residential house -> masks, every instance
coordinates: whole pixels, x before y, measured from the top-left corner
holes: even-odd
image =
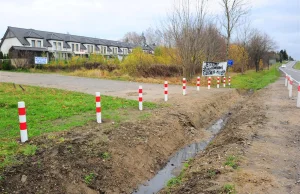
[[[133,48],[138,47],[132,44],[118,41],[107,40],[103,39],[80,36],[68,34],[50,32],[31,29],[20,28],[14,27],[8,27],[4,35],[0,44],[0,50],[5,54],[13,53],[14,51],[18,51],[18,53],[30,53],[36,56],[40,56],[44,55],[48,57],[48,59],[56,59],[60,58],[68,60],[71,56],[87,56],[93,53],[100,54],[109,57],[114,56],[119,58],[120,60],[131,52]],[[154,51],[151,47],[147,46],[143,47],[144,52],[153,53]]]

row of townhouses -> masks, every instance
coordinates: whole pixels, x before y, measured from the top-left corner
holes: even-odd
[[[93,53],[102,55],[107,56],[116,56],[120,59],[127,55],[137,46],[129,43],[88,37],[59,33],[50,32],[31,29],[18,28],[14,27],[8,27],[1,41],[0,45],[0,49],[4,55],[14,51],[25,52],[32,52],[36,56],[41,56],[42,53],[45,53],[50,60],[59,58],[68,59],[73,56],[87,56]],[[142,48],[144,52],[150,53],[154,53],[154,49],[153,46],[145,45]]]

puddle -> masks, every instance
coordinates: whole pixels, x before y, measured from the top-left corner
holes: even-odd
[[[211,131],[212,135],[208,140],[196,143],[191,144],[183,148],[174,154],[164,168],[157,173],[154,177],[145,183],[139,186],[133,193],[134,194],[151,194],[159,192],[162,189],[166,186],[168,180],[179,175],[179,174],[183,167],[183,163],[187,161],[188,159],[196,157],[195,156],[195,155],[206,148],[210,141],[212,141],[215,135],[225,126],[227,122],[229,117],[231,114],[229,113],[222,118],[218,120],[210,127],[206,130]]]

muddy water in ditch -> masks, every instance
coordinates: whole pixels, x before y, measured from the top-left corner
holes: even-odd
[[[209,142],[213,140],[214,136],[225,126],[227,122],[229,117],[231,114],[229,113],[220,119],[210,127],[207,130],[211,132],[211,134],[212,134],[210,138],[204,141],[198,143],[194,143],[183,148],[176,153],[171,157],[169,161],[164,168],[157,173],[154,177],[142,185],[139,186],[137,190],[132,193],[135,194],[151,194],[159,192],[162,189],[166,186],[168,180],[172,178],[177,176],[182,169],[183,167],[183,163],[187,161],[188,159],[193,158],[194,158],[197,153],[205,149],[209,143]]]

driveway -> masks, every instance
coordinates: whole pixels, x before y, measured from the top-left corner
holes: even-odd
[[[300,70],[297,70],[292,67],[296,64],[297,61],[290,61],[292,62],[288,62],[286,65],[286,68],[284,68],[280,67],[279,69],[285,73],[287,73],[287,74],[292,76],[292,77],[296,82],[300,83]]]
[[[62,89],[72,91],[76,91],[90,94],[94,95],[97,91],[101,92],[101,95],[106,95],[120,97],[130,99],[137,100],[138,94],[138,89],[139,85],[143,85],[143,98],[147,101],[162,101],[164,97],[164,88],[163,84],[152,84],[132,82],[100,79],[78,77],[72,76],[67,76],[55,74],[21,73],[0,71],[0,82],[7,82],[19,84],[36,86],[54,88]],[[196,87],[188,86],[187,89],[188,96],[197,96],[205,98],[211,95],[222,94],[220,93],[228,90],[223,88],[217,89],[212,88],[210,91],[203,87],[200,92],[196,92]],[[169,99],[171,100],[173,96],[182,97],[182,86],[178,85],[169,85]]]

